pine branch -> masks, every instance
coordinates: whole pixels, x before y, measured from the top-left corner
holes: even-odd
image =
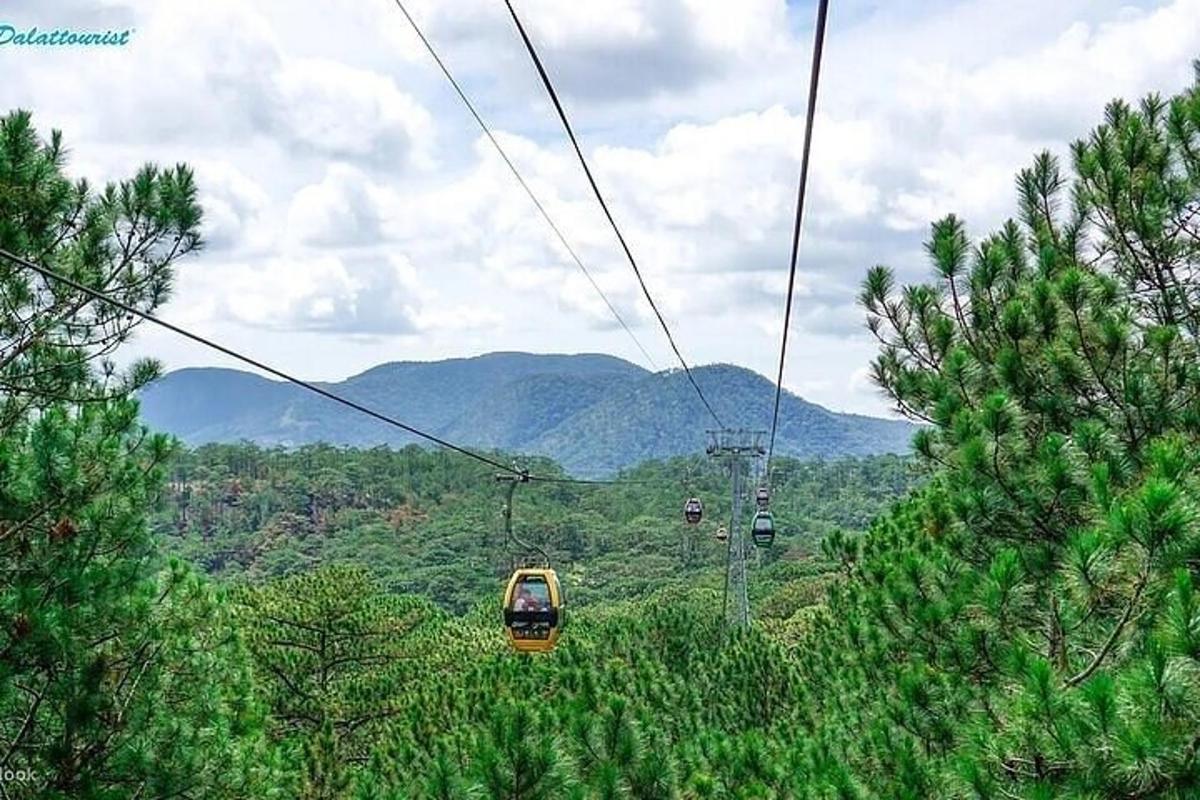
[[[1065,680],[1063,684],[1064,688],[1071,688],[1085,681],[1094,674],[1111,652],[1123,631],[1132,618],[1136,607],[1149,580],[1150,563],[1148,558],[1135,586],[1134,592],[1121,617],[1100,650],[1084,670]]]

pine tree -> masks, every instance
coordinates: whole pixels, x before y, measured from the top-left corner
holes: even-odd
[[[236,797],[249,793],[271,769],[270,758],[255,751],[261,713],[246,686],[239,642],[219,627],[223,607],[179,567],[157,575],[157,557],[145,516],[158,495],[173,445],[141,427],[131,393],[157,374],[156,364],[141,361],[120,372],[106,360],[138,321],[117,310],[2,259],[0,266],[0,635],[0,765],[35,776],[21,789],[45,798],[107,798],[183,794]],[[0,246],[148,311],[166,299],[173,262],[198,246],[199,211],[190,170],[145,167],[133,178],[95,192],[85,181],[73,183],[64,176],[65,152],[60,134],[39,141],[27,112],[0,117]]]
[[[240,589],[236,599],[258,673],[269,691],[275,736],[303,754],[302,797],[322,800],[344,796],[353,783],[357,766],[368,762],[385,725],[411,708],[423,680],[439,668],[438,660],[452,658],[453,648],[439,648],[439,633],[443,627],[443,615],[426,601],[384,593],[363,569],[333,566],[256,587]],[[438,720],[428,717],[422,721],[435,733]]]
[[[1071,148],[1073,175],[1066,175],[1055,157],[1043,153],[1016,179],[1020,217],[973,245],[961,220],[952,216],[934,223],[927,248],[936,282],[897,289],[890,269],[874,267],[864,283],[862,301],[881,347],[874,377],[903,413],[926,424],[914,444],[935,480],[927,490],[878,523],[862,541],[840,537],[828,543],[845,576],[832,590],[829,613],[800,640],[813,736],[828,744],[835,759],[809,757],[807,769],[824,791],[886,797],[1190,797],[1200,790],[1200,683],[1191,632],[1198,623],[1191,597],[1200,551],[1196,443],[1200,428],[1197,282],[1200,251],[1200,65],[1197,86],[1168,101],[1151,95],[1135,108],[1117,100],[1108,106],[1104,123]]]

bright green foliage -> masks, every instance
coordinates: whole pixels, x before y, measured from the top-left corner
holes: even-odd
[[[1200,92],[1199,87],[1167,102],[1152,96],[1135,108],[1114,101],[1100,127],[1072,148],[1074,176],[1067,176],[1051,155],[1040,155],[1016,180],[1022,218],[972,246],[961,221],[951,216],[934,224],[928,248],[936,283],[897,290],[888,269],[871,270],[861,297],[882,347],[875,376],[904,412],[931,425],[918,436],[917,450],[939,472],[935,483],[901,510],[879,521],[864,540],[830,542],[848,577],[833,589],[826,620],[799,641],[813,738],[822,751],[807,767],[815,796],[1035,798],[1194,797],[1200,792],[1200,666],[1194,646],[1194,585],[1200,553],[1196,443],[1200,427],[1200,294]]]
[[[533,484],[521,487],[515,499],[517,533],[549,549],[569,596],[568,627],[559,651],[545,659],[511,654],[500,630],[499,599],[510,558],[501,528],[502,491],[491,473],[452,455],[418,449],[357,451],[314,446],[288,451],[224,444],[182,453],[173,464],[169,493],[157,521],[172,548],[236,581],[237,618],[254,655],[255,673],[271,708],[268,731],[288,773],[280,780],[288,795],[309,798],[649,798],[787,795],[792,777],[783,755],[797,716],[795,664],[759,630],[730,642],[719,619],[724,550],[711,538],[715,525],[728,522],[727,481],[701,459],[644,464],[629,475],[638,483],[608,487]],[[783,530],[774,549],[751,563],[755,607],[767,628],[794,639],[823,597],[824,572],[816,541],[840,525],[857,531],[917,480],[907,461],[889,457],[827,464],[779,461],[774,508]],[[708,519],[699,529],[684,525],[681,504],[692,493],[705,497]],[[432,597],[451,614],[416,596]]]
[[[46,143],[37,138],[29,113],[15,112],[0,119],[0,247],[55,270],[95,290],[101,290],[133,307],[149,311],[164,302],[170,289],[172,263],[198,247],[200,214],[192,172],[182,165],[166,172],[147,164],[133,178],[95,191],[85,180],[73,184],[62,172],[67,153],[57,130]],[[0,390],[4,394],[0,422],[5,428],[18,422],[26,412],[50,403],[124,396],[158,376],[159,369],[153,362],[138,362],[121,374],[106,359],[128,336],[138,320],[112,305],[98,303],[60,283],[51,283],[4,260],[0,264],[3,311],[0,315]]]
[[[714,611],[720,597],[706,591],[664,590],[645,601],[590,608],[573,616],[565,642],[550,656],[532,658],[511,654],[498,635],[494,601],[486,617],[453,622],[431,620],[423,630],[410,629],[401,648],[410,658],[406,680],[373,706],[389,712],[376,720],[371,757],[342,759],[339,786],[354,786],[347,794],[302,792],[305,797],[519,798],[608,797],[661,798],[703,795],[703,786],[714,785],[715,796],[746,797],[786,796],[794,784],[780,744],[797,721],[798,675],[783,649],[755,630],[731,639]],[[319,772],[326,761],[318,750],[340,726],[326,723],[324,734],[307,730],[304,774]],[[367,607],[390,603],[388,594],[355,581]],[[379,618],[381,625],[407,618],[404,602]],[[280,716],[275,721],[284,735],[299,729]],[[319,580],[337,584],[337,569]],[[297,585],[291,578],[273,586]]]
[[[347,785],[346,764],[365,762],[382,724],[399,713],[401,698],[413,689],[422,675],[436,674],[448,666],[458,649],[438,640],[454,636],[446,617],[427,601],[382,593],[360,569],[335,567],[298,575],[263,587],[242,589],[236,597],[256,666],[270,688],[269,696],[276,733],[288,749],[305,753],[310,769],[302,778],[304,798],[336,797]]]
[[[222,577],[260,580],[334,562],[364,565],[391,590],[427,596],[455,611],[466,611],[481,598],[494,598],[515,557],[526,555],[504,545],[502,509],[505,495],[489,470],[459,456],[416,448],[357,450],[315,446],[289,451],[242,444],[208,446],[182,454],[173,464],[166,505],[156,519],[170,551]],[[572,605],[646,595],[669,583],[720,585],[726,550],[712,538],[717,524],[729,524],[728,478],[702,457],[645,463],[625,476],[633,483],[610,486],[531,484],[520,486],[514,499],[515,534],[546,549],[565,578]],[[864,531],[872,518],[916,484],[920,478],[904,458],[887,456],[825,463],[779,460],[775,468],[773,509],[780,533],[773,548],[754,557],[770,589],[813,568],[796,564],[816,557],[821,537],[838,530]],[[683,520],[683,501],[695,493],[705,502],[705,522],[688,527]],[[553,464],[536,462],[537,471],[553,475]]]
[[[915,448],[932,478],[859,534],[853,532],[913,484],[908,465],[893,458],[855,462],[846,470],[785,461],[774,483],[778,546],[751,569],[757,623],[746,632],[727,632],[720,611],[721,552],[706,536],[728,514],[720,475],[681,460],[637,467],[624,487],[531,485],[517,495],[519,534],[549,549],[565,580],[569,620],[557,651],[533,658],[509,652],[501,635],[497,600],[508,561],[493,476],[445,453],[305,447],[293,452],[226,445],[180,454],[139,427],[127,391],[149,371],[111,380],[79,358],[108,346],[75,342],[79,329],[6,317],[0,374],[23,388],[6,397],[0,439],[0,760],[36,770],[41,797],[293,797],[356,800],[756,799],[761,798],[1187,799],[1200,796],[1200,352],[1200,85],[1173,100],[1111,105],[1103,125],[1072,149],[1072,175],[1045,154],[1017,178],[1020,218],[974,245],[956,217],[934,223],[929,249],[935,282],[899,290],[885,267],[869,272],[862,299],[882,349],[874,374],[902,411],[925,422]],[[56,180],[58,144],[39,149],[21,116],[6,119],[0,141],[0,241],[97,280],[125,250],[99,226],[91,244],[74,242],[72,225],[44,234],[82,192]],[[186,170],[150,174],[90,214],[142,208],[116,230],[191,230]],[[158,573],[146,515],[169,469],[165,502],[153,521],[177,552],[239,582],[226,596],[177,565]],[[84,328],[113,324],[8,270],[0,278],[9,305],[52,304]],[[136,258],[117,284],[134,294],[170,274]],[[680,502],[691,493],[705,498],[709,518],[698,532],[683,527]]]
[[[271,771],[271,758],[256,749],[263,713],[253,700],[252,677],[223,602],[180,566],[156,574],[154,538],[146,522],[174,448],[169,441],[140,427],[129,392],[157,374],[153,364],[138,364],[119,374],[104,359],[129,333],[133,320],[3,261],[0,265],[0,654],[0,766],[27,777],[10,789],[45,798],[242,797],[257,793],[258,779]],[[47,144],[38,140],[25,113],[0,118],[0,245],[150,310],[165,297],[172,262],[196,246],[199,215],[190,174],[184,167],[164,173],[147,166],[133,179],[95,193],[84,183],[71,184],[62,174],[64,148],[57,132]]]

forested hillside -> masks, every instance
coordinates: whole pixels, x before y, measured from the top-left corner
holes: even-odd
[[[706,536],[727,511],[718,473],[697,459],[644,464],[621,473],[626,486],[522,485],[515,504],[520,533],[549,546],[573,603],[559,648],[543,657],[515,655],[504,642],[496,599],[505,567],[492,472],[448,452],[216,446],[190,451],[143,424],[135,396],[162,373],[153,361],[118,369],[106,360],[170,294],[174,267],[200,245],[201,210],[191,169],[150,167],[103,189],[69,179],[63,137],[38,134],[27,112],[0,117],[0,683],[0,793],[42,799],[301,798],[307,800],[649,798],[1180,799],[1200,797],[1200,282],[1200,64],[1195,85],[1174,98],[1110,104],[1099,127],[1071,147],[1069,164],[1043,153],[1017,177],[1014,220],[978,239],[953,215],[933,223],[928,245],[932,282],[903,288],[885,266],[868,272],[860,300],[880,347],[874,378],[902,412],[920,423],[913,462],[888,457],[830,465],[782,460],[772,478],[779,544],[751,568],[756,623],[737,632],[722,624],[719,559]],[[680,499],[696,492],[710,511],[691,543],[679,519]],[[553,478],[562,467],[535,459],[527,465]]]
[[[653,374],[612,356],[494,353],[474,358],[385,364],[325,387],[444,438],[474,447],[550,457],[574,475],[604,476],[647,460],[702,452],[712,421],[681,370]],[[140,393],[144,418],[155,428],[175,435],[190,445],[252,441],[265,446],[322,443],[367,447],[383,444],[401,446],[421,440],[374,419],[351,414],[297,386],[234,370],[187,369],[165,375]],[[837,413],[785,392],[780,412],[779,453],[804,458],[831,458],[908,452],[915,427],[908,422]],[[711,365],[692,370],[719,413],[752,428],[770,428],[774,388],[764,377],[732,365]]]
[[[388,590],[423,595],[452,610],[464,611],[480,600],[494,602],[498,586],[516,559],[530,554],[505,546],[502,513],[504,493],[493,472],[460,456],[418,448],[346,450],[325,446],[267,450],[247,445],[213,445],[180,453],[172,463],[163,505],[153,519],[168,551],[224,579],[259,581],[333,562],[367,567]],[[723,575],[726,548],[713,538],[717,526],[731,524],[728,477],[702,454],[690,458],[647,463],[625,473],[612,485],[530,483],[519,488],[514,500],[514,534],[547,551],[568,583],[572,605],[643,596],[668,584],[717,586]],[[836,530],[859,531],[921,480],[911,462],[893,455],[861,460],[777,463],[774,512],[779,530],[775,546],[759,553],[754,565],[766,575],[790,576],[796,568],[813,571],[823,537]],[[693,495],[705,502],[706,520],[698,527],[684,523],[682,502]],[[532,462],[541,474],[555,474],[553,464]]]

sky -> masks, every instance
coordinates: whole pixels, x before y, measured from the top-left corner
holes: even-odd
[[[576,251],[652,357],[648,363],[565,252],[425,52],[392,0],[39,0],[0,0],[0,25],[81,30],[132,29],[127,46],[101,48],[0,47],[0,109],[30,108],[40,130],[61,129],[72,155],[68,170],[96,182],[121,180],[147,161],[194,166],[205,212],[205,249],[179,263],[174,293],[160,315],[307,379],[337,380],[386,361],[441,359],[501,350],[611,353],[657,370],[677,363],[596,203],[501,0],[406,0],[408,6]],[[855,298],[867,268],[886,263],[906,282],[929,277],[922,244],[931,221],[953,211],[980,237],[1016,212],[1012,177],[1042,149],[1060,154],[1099,121],[1107,100],[1183,90],[1200,55],[1200,0],[1132,3],[1103,0],[831,0],[784,388],[833,409],[884,415],[888,405],[867,377],[876,348]],[[693,365],[730,361],[773,377],[778,357],[815,15],[815,3],[778,0],[513,0],[556,84],[605,196],[686,359]],[[123,355],[159,357],[167,368],[237,363],[145,325]]]

